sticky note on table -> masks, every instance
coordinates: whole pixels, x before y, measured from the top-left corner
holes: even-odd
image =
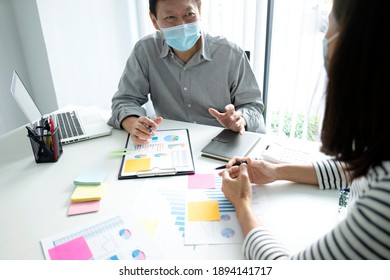
[[[102,198],[104,188],[104,184],[100,184],[102,185],[94,186],[76,186],[76,187],[71,197],[71,201],[74,202],[81,202],[99,200]]]
[[[84,172],[80,174],[77,178],[74,179],[74,184],[77,185],[99,185],[105,180],[107,176],[107,172],[105,171],[87,171],[89,172]]]
[[[215,175],[213,174],[196,174],[192,175],[188,175],[188,188],[191,189],[214,189],[215,187]]]
[[[68,213],[69,217],[70,215],[74,215],[87,213],[94,212],[98,211],[100,206],[100,200],[95,200],[97,201],[76,202],[72,202],[69,206],[67,215]]]
[[[84,237],[82,236],[77,238],[76,238],[67,242],[52,248],[48,250],[49,255],[51,260],[87,260],[93,257],[92,253]]]
[[[132,173],[140,171],[150,170],[151,166],[151,158],[139,158],[134,159],[130,159],[125,162],[124,171],[127,173]]]
[[[192,222],[193,221],[219,221],[220,219],[220,214],[219,210],[218,201],[211,200],[209,201],[200,201],[188,202],[188,206],[187,204],[188,210],[188,221]]]

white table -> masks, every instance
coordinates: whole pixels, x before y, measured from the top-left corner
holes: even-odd
[[[110,157],[109,152],[124,147],[127,135],[124,131],[114,130],[111,136],[65,145],[63,154],[57,163],[35,164],[29,140],[23,126],[0,137],[1,150],[0,155],[0,259],[45,259],[40,244],[41,239],[91,222],[96,219],[115,214],[129,207],[134,203],[140,188],[158,184],[160,180],[167,180],[167,178],[151,178],[124,180],[117,179],[121,159],[117,157]],[[264,186],[255,186],[256,200],[256,210],[261,217],[291,250],[298,250],[318,238],[335,225],[337,218],[338,193],[334,191],[322,191],[315,187],[298,185],[287,182],[279,182]],[[106,183],[107,187],[98,212],[67,217],[67,210],[74,187],[73,181],[80,173],[88,170],[105,170],[109,173]],[[175,128],[189,128],[196,173],[202,173],[210,171],[225,162],[202,157],[200,151],[212,138],[220,132],[221,128],[174,121],[165,120],[158,128],[164,129]],[[232,245],[196,245],[197,249],[186,255],[171,252],[170,259],[242,259],[241,244]],[[252,152],[252,156],[259,156],[267,143],[268,136],[264,135],[256,148]],[[169,178],[175,182],[177,175]]]

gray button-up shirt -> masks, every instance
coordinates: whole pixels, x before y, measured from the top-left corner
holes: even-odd
[[[164,41],[161,33],[158,31],[143,38],[137,42],[128,60],[124,71],[119,83],[118,90],[112,98],[112,115],[107,124],[117,128],[121,128],[121,121],[129,115],[145,116],[146,112],[142,105],[147,102],[149,92],[157,116],[169,119],[215,126],[222,126],[208,111],[211,106],[221,112],[225,112],[224,107],[229,104],[233,104],[237,111],[241,111],[247,123],[247,131],[265,132],[265,128],[262,113],[264,106],[257,82],[244,51],[235,44],[222,37],[214,37],[202,31],[202,48],[186,64],[178,58]]]

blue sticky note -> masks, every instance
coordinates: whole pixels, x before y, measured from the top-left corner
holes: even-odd
[[[107,176],[107,172],[103,171],[87,171],[89,172],[84,172],[80,174],[77,178],[74,179],[74,184],[77,186],[81,185],[82,186],[90,185],[92,186],[101,185],[101,183],[105,180]]]

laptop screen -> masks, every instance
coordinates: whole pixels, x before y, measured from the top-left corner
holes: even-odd
[[[34,123],[38,121],[42,118],[42,115],[23,83],[20,78],[16,71],[14,71],[13,74],[11,88],[11,92],[26,116],[31,123]]]

